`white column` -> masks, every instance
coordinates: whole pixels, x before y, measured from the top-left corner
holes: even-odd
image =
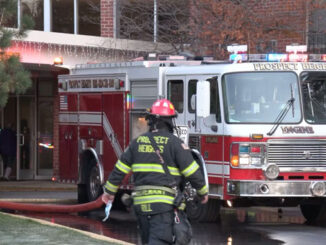
[[[18,0],[17,3],[17,28],[19,29],[21,26],[21,0]]]
[[[116,0],[114,0],[113,3],[113,38],[117,38],[117,4]]]
[[[154,11],[153,9],[154,13],[154,18],[153,22],[154,20],[153,26],[154,24],[154,31],[153,29],[154,34],[152,35],[154,35],[153,40],[154,44],[157,40],[157,19],[158,21],[157,16],[157,0],[154,0]]]
[[[44,17],[43,19],[44,23],[44,32],[51,32],[52,30],[52,0],[43,0],[44,6]]]
[[[74,34],[78,34],[79,32],[79,17],[78,12],[79,14],[79,9],[78,0],[74,0]]]

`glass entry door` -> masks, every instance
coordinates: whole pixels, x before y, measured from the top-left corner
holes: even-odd
[[[37,155],[38,162],[37,167],[37,173],[36,178],[38,179],[49,178],[49,176],[52,176],[53,170],[53,147],[54,149],[53,142],[53,98],[49,97],[39,97],[38,104],[38,111],[37,122],[38,128],[37,143],[38,141],[37,148],[38,146]]]
[[[17,133],[19,131],[18,139],[19,137],[19,144],[18,151],[19,157],[17,157],[19,169],[19,179],[33,179],[35,175],[35,165],[36,167],[35,161],[35,125],[36,127],[35,120],[35,98],[32,96],[18,96],[17,99],[19,104],[18,109],[18,115],[19,117],[17,121],[18,127]]]
[[[13,167],[12,172],[10,177],[18,180],[27,179],[33,179],[35,175],[35,107],[35,100],[34,96],[24,96],[10,96],[7,103],[5,107],[2,111],[3,119],[3,127],[8,127],[10,124],[12,128],[16,133],[16,163]]]

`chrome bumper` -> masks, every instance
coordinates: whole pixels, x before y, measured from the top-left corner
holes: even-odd
[[[326,197],[326,181],[251,181],[231,180],[227,180],[227,191],[228,195],[234,196],[245,197]]]

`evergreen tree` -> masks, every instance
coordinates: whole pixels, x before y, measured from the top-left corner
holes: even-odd
[[[13,38],[24,38],[27,29],[31,29],[33,26],[33,20],[28,16],[22,16],[21,21],[19,28],[8,28],[8,26],[13,26],[12,23],[16,19],[17,15],[17,0],[0,0],[0,107],[4,107],[7,102],[9,93],[20,94],[24,93],[31,85],[32,83],[29,72],[25,70],[20,60],[19,55],[6,52],[6,49],[11,46],[11,42]]]

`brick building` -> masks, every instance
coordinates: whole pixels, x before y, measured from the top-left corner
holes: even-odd
[[[16,40],[9,51],[20,53],[22,61],[32,74],[33,86],[23,95],[11,95],[7,106],[0,110],[0,126],[2,127],[9,122],[15,122],[17,133],[17,161],[13,179],[48,179],[58,172],[58,121],[57,74],[68,72],[68,69],[78,63],[88,63],[112,61],[130,59],[152,52],[170,52],[170,46],[142,39],[142,35],[136,36],[140,40],[120,39],[120,22],[121,18],[120,5],[123,1],[112,0],[19,0],[17,7],[17,17],[10,27],[16,27],[20,25],[20,14],[28,14],[32,16],[36,24],[34,30],[30,31],[24,40]],[[311,52],[325,52],[325,15],[321,8],[310,5],[308,0],[244,0],[237,3],[244,4],[249,14],[257,15],[266,32],[265,38],[261,40],[253,40],[251,45],[255,52],[284,52],[286,45],[294,43],[307,44]],[[64,67],[53,66],[53,59],[58,56],[62,57]],[[154,22],[153,36],[155,32],[155,26]],[[143,0],[149,2],[153,0]]]
[[[57,78],[58,74],[66,73],[76,64],[102,62],[132,59],[154,51],[163,52],[169,46],[161,44],[136,40],[116,39],[116,0],[17,0],[17,15],[8,26],[14,28],[20,25],[21,16],[25,13],[33,17],[35,24],[34,29],[28,32],[27,37],[22,40],[14,40],[8,52],[19,53],[24,66],[31,72],[32,86],[25,94],[19,95],[11,94],[8,103],[4,108],[0,108],[0,129],[10,123],[14,123],[17,134],[17,155],[15,168],[10,178],[19,180],[26,179],[50,179],[57,170],[58,162],[58,117]],[[56,57],[63,58],[63,66],[56,66],[52,64]],[[4,170],[0,160],[0,176]]]

